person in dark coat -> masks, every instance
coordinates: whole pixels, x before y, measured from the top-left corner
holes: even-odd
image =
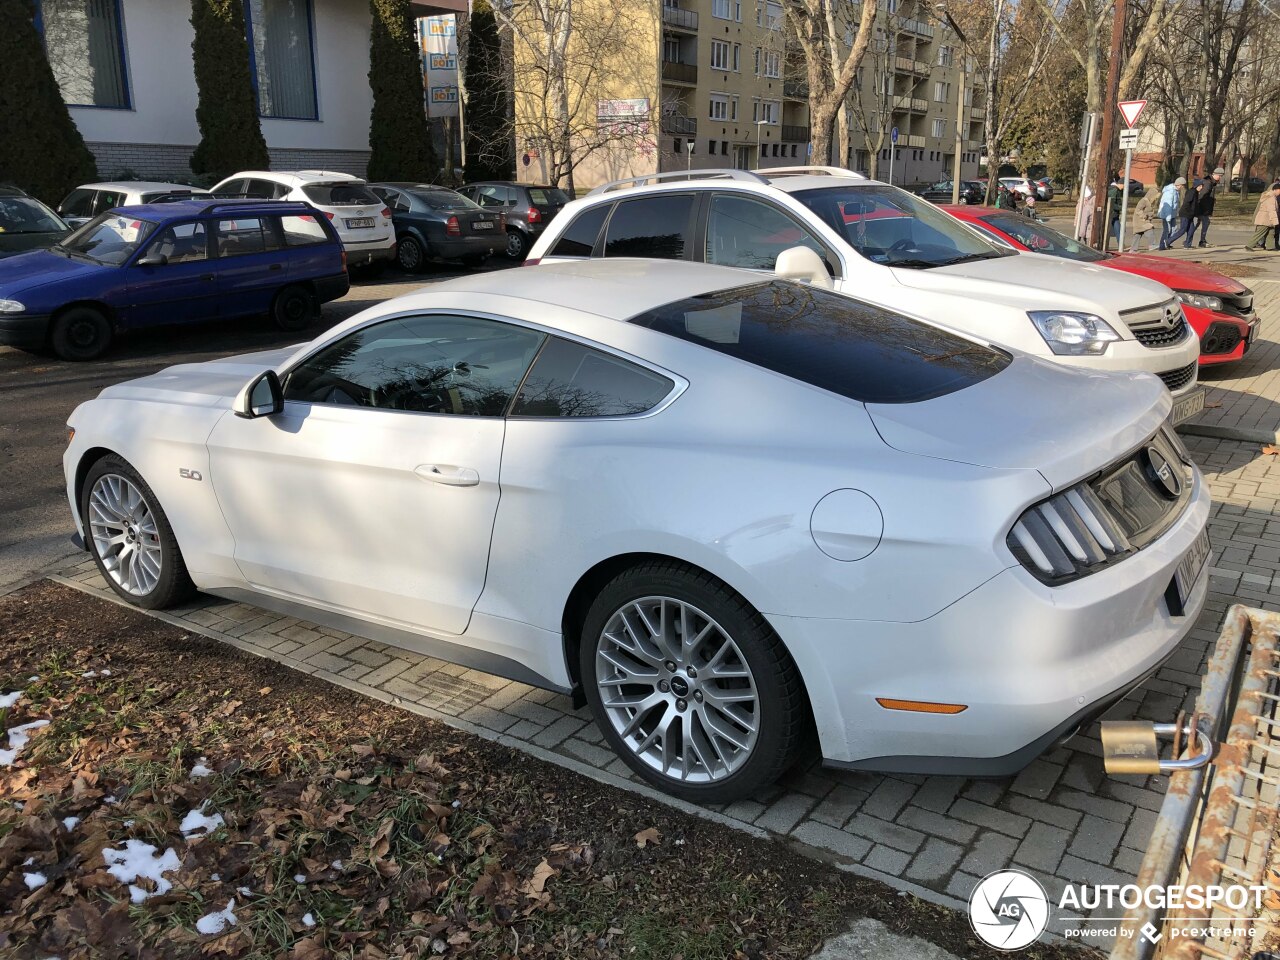
[[[1193,223],[1188,236],[1186,246],[1190,246],[1191,237],[1199,228],[1200,234],[1198,247],[1207,247],[1207,234],[1216,203],[1216,191],[1225,172],[1225,168],[1217,167],[1209,178],[1204,181],[1204,191],[1197,203]]]
[[[1185,194],[1179,212],[1179,227],[1168,239],[1161,249],[1169,249],[1178,238],[1185,237],[1184,248],[1191,248],[1191,239],[1192,227],[1198,206],[1205,189],[1204,181],[1197,180],[1193,189],[1188,189]]]

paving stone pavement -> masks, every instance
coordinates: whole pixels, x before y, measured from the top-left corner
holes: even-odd
[[[1126,882],[1135,876],[1167,784],[1163,777],[1105,777],[1096,728],[1039,758],[1013,779],[996,781],[840,772],[815,767],[793,770],[783,782],[735,804],[711,808],[718,816],[757,834],[763,831],[793,840],[841,866],[959,908],[979,878],[1009,864],[1029,869],[1055,896],[1067,882]],[[608,749],[585,708],[575,710],[569,698],[242,604],[205,597],[170,614],[180,624],[306,672],[532,749],[635,783],[627,766]],[[1211,518],[1211,594],[1206,609],[1178,651],[1152,680],[1112,710],[1110,717],[1169,720],[1193,703],[1201,672],[1228,606],[1236,601],[1280,610],[1280,458],[1262,455],[1256,444],[1189,436],[1187,444],[1206,473],[1215,501]],[[90,560],[64,570],[58,579],[99,595],[111,597]]]

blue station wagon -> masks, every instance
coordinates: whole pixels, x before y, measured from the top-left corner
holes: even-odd
[[[103,354],[117,333],[149,327],[266,314],[283,330],[303,329],[318,313],[320,304],[343,296],[349,288],[345,254],[337,234],[322,213],[304,202],[193,200],[122,207],[103,213],[50,248],[0,260],[0,343],[27,349],[51,349],[64,360],[90,360]]]

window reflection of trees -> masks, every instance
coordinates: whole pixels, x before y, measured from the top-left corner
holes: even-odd
[[[684,254],[685,239],[682,233],[672,233],[657,235],[651,234],[642,236],[609,238],[606,244],[605,254],[609,257],[630,257],[668,259],[682,259]]]

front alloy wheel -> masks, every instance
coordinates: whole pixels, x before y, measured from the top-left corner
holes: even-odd
[[[154,590],[163,571],[163,560],[158,527],[149,505],[139,490],[125,477],[114,474],[104,474],[94,483],[89,496],[89,526],[94,548],[109,579],[124,592],[133,596],[145,596]]]
[[[596,654],[596,681],[606,715],[615,732],[638,759],[661,774],[689,783],[707,783],[722,780],[743,766],[755,748],[759,731],[759,703],[753,674],[736,642],[717,622],[696,606],[671,597],[644,597],[617,610],[605,626]]]

